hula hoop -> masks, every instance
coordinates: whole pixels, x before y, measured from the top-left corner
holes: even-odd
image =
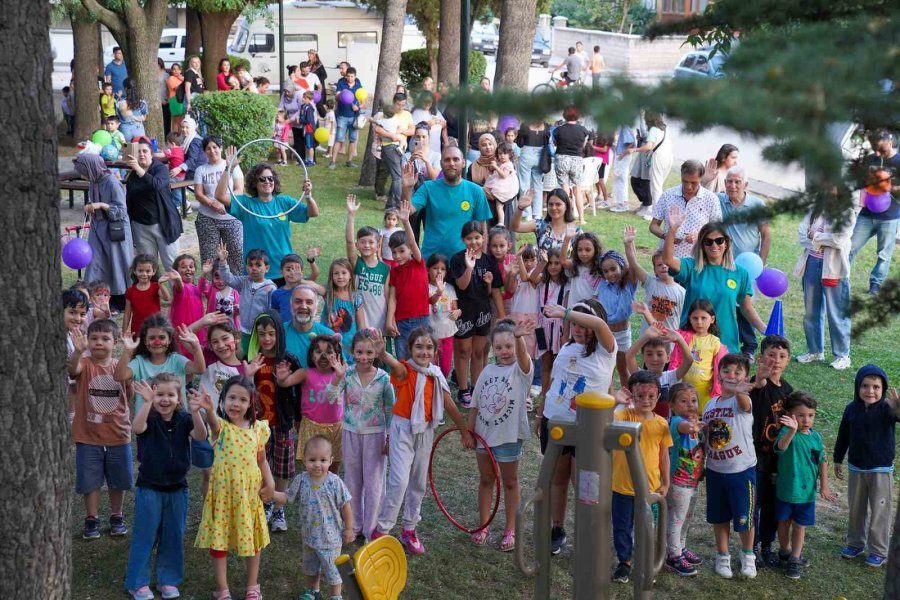
[[[437,447],[443,438],[450,433],[455,431],[459,431],[459,427],[452,427],[442,432],[434,441],[429,459],[428,478],[432,493],[439,509],[448,520],[455,526],[462,531],[471,534],[473,534],[488,527],[495,517],[499,507],[501,494],[501,477],[498,464],[491,451],[482,437],[473,431],[470,432],[477,442],[481,443],[483,447],[487,450],[487,454],[490,459],[496,482],[496,498],[493,509],[486,522],[475,528],[468,528],[457,521],[449,512],[445,507],[440,498],[435,487],[433,475],[433,461]]]
[[[287,210],[275,215],[260,215],[250,210],[239,201],[233,190],[233,186],[231,178],[234,166],[238,163],[236,160],[245,149],[253,144],[264,143],[269,143],[289,149],[297,159],[304,172],[304,183],[309,180],[308,172],[303,160],[298,154],[294,148],[282,141],[268,138],[259,138],[250,141],[241,146],[237,151],[232,159],[228,164],[226,172],[227,178],[227,187],[232,202],[236,202],[245,212],[258,218],[265,219],[280,219],[293,211],[300,205],[305,192],[301,193],[294,206]]]

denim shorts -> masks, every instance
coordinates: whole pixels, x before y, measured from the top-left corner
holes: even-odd
[[[191,465],[200,469],[209,469],[213,466],[214,452],[212,444],[207,440],[198,441],[192,437],[190,441],[191,455]]]
[[[495,446],[490,448],[496,462],[503,463],[516,462],[520,460],[522,452],[522,440],[517,440],[516,442],[506,443]],[[475,449],[477,453],[486,455],[488,453],[482,446]]]
[[[776,499],[775,512],[775,517],[778,522],[791,520],[801,526],[807,527],[815,525],[815,502],[803,503],[791,503]]]
[[[103,446],[80,443],[76,443],[76,493],[81,494],[87,494],[100,489],[105,481],[110,490],[125,491],[132,489],[133,479],[131,443],[115,446]]]
[[[343,142],[347,141],[347,136],[349,133],[349,142],[356,142],[358,137],[358,131],[355,125],[356,117],[346,117],[336,116],[336,134],[335,139],[339,142]]]

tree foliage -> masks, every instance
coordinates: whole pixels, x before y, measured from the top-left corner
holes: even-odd
[[[642,34],[646,25],[652,21],[653,12],[645,8],[639,3],[631,2],[627,0],[551,0],[550,5],[550,11],[553,16],[567,16],[569,27],[620,32],[631,32],[637,34]]]
[[[429,59],[426,49],[415,49],[406,51],[401,54],[400,77],[406,87],[412,89],[419,88],[423,79],[431,74]],[[469,54],[469,84],[477,84],[486,72],[486,60],[483,53],[472,49]]]
[[[254,139],[270,138],[276,112],[276,108],[269,98],[246,91],[207,92],[195,98],[192,104],[192,112],[205,123],[208,129],[222,137],[223,143],[227,146],[231,145],[240,146]],[[252,165],[266,157],[270,148],[262,144],[250,147],[241,154],[245,165]]]

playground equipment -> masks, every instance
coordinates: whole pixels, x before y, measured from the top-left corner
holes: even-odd
[[[591,392],[576,396],[576,422],[569,423],[550,420],[548,424],[549,441],[540,469],[535,491],[530,497],[523,497],[516,515],[516,539],[525,541],[525,514],[530,507],[534,506],[534,523],[533,532],[535,564],[528,564],[524,552],[524,543],[517,544],[513,561],[523,574],[535,577],[534,600],[549,600],[551,577],[550,535],[551,531],[550,490],[554,468],[564,446],[575,446],[577,451],[576,480],[574,600],[605,600],[610,598],[612,557],[611,546],[612,450],[624,450],[635,493],[634,520],[635,539],[632,577],[635,599],[650,600],[655,578],[662,566],[666,556],[666,505],[663,497],[651,492],[638,445],[642,424],[630,422],[613,422],[614,399],[609,395]],[[653,503],[658,505],[658,520],[654,527]]]
[[[391,536],[383,536],[365,545],[357,550],[352,558],[346,554],[342,554],[335,561],[342,578],[342,589],[343,597],[348,600],[396,600],[404,588],[407,577],[407,562],[403,547],[397,539]]]

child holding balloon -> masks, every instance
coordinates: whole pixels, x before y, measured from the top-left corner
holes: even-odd
[[[305,159],[304,163],[306,167],[315,166],[314,154],[316,142],[314,135],[317,120],[314,99],[314,93],[311,91],[305,91],[302,97],[302,103],[299,115],[299,121],[303,131],[304,137]]]

